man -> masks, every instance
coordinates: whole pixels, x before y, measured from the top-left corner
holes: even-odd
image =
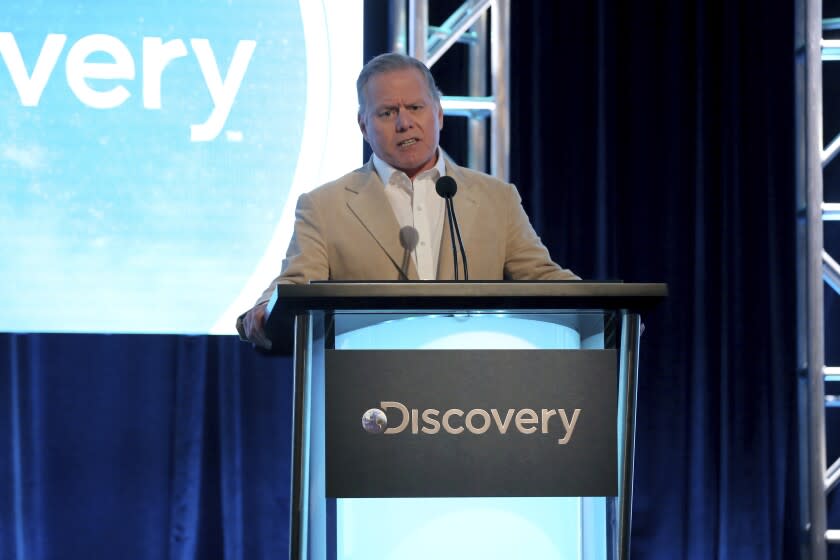
[[[482,173],[459,167],[445,157],[438,144],[443,121],[440,93],[428,68],[418,60],[396,53],[379,55],[364,66],[357,81],[358,124],[374,155],[365,166],[299,197],[293,236],[280,275],[261,296],[254,307],[236,321],[240,336],[267,350],[272,346],[264,331],[266,304],[278,283],[305,283],[315,280],[447,280],[453,278],[453,258],[443,199],[435,192],[435,181],[446,174],[457,182],[456,211],[469,264],[468,269],[470,280],[570,280],[578,277],[554,263],[529,222],[515,187]]]

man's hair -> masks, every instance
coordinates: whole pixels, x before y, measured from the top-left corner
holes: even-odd
[[[436,102],[440,102],[441,93],[436,84],[433,76],[425,64],[415,58],[399,53],[384,53],[373,58],[363,67],[357,79],[356,85],[360,113],[365,109],[365,87],[373,76],[406,69],[417,69],[425,79],[430,94]]]

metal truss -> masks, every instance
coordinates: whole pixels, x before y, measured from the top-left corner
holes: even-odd
[[[466,117],[468,121],[468,167],[484,171],[507,181],[509,172],[509,103],[508,94],[509,72],[509,24],[510,0],[467,0],[439,26],[430,25],[428,19],[428,0],[390,0],[391,51],[407,53],[426,63],[431,68],[456,42],[469,44],[468,66],[465,70],[469,78],[469,90],[466,96],[443,96],[441,100],[445,115]],[[488,117],[489,121],[490,163],[487,163]],[[488,50],[490,61],[489,77],[487,69]]]
[[[840,482],[840,457],[827,468],[826,449],[826,407],[840,406],[840,397],[825,394],[826,382],[840,381],[840,367],[830,367],[825,364],[825,339],[831,340],[831,333],[825,333],[824,289],[828,286],[840,294],[840,266],[824,248],[823,229],[826,221],[840,220],[840,203],[825,203],[823,193],[824,169],[840,151],[840,133],[824,149],[823,130],[823,64],[840,60],[840,41],[823,39],[823,31],[840,30],[840,19],[822,19],[822,0],[798,0],[796,8],[796,81],[797,128],[798,292],[799,438],[800,525],[802,532],[800,559],[826,560],[829,545],[840,543],[840,530],[827,528],[827,498]]]

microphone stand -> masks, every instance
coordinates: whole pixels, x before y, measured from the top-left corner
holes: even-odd
[[[450,197],[445,198],[445,204],[449,227],[454,269],[454,280],[459,281],[458,260],[458,254],[455,243],[456,243],[456,226],[452,226],[455,222],[452,198]],[[458,239],[460,243],[460,232],[458,232]]]
[[[454,179],[449,176],[442,176],[436,181],[435,188],[438,195],[444,198],[445,202],[450,232],[450,237],[452,249],[454,270],[454,279],[458,281],[458,252],[455,246],[456,236],[463,262],[464,276],[464,280],[469,280],[468,271],[467,260],[464,246],[455,214],[453,198],[457,190],[457,185]]]

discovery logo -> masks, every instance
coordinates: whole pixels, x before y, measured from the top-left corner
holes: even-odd
[[[570,442],[582,410],[576,407],[570,414],[563,408],[522,409],[501,409],[493,408],[489,410],[477,408],[466,411],[456,408],[443,411],[432,408],[423,409],[411,408],[397,401],[381,401],[380,407],[367,410],[362,416],[362,428],[367,432],[373,434],[395,435],[403,432],[410,427],[410,433],[416,435],[422,434],[431,435],[437,434],[442,430],[448,434],[457,435],[467,432],[476,435],[484,434],[492,429],[504,436],[511,428],[520,434],[527,435],[538,433],[547,434],[553,431],[561,434],[556,443],[564,445]],[[395,419],[398,414],[399,422],[389,422],[388,414]],[[393,413],[385,412],[393,408]]]
[[[68,47],[65,59],[65,74],[68,87],[82,105],[97,109],[113,109],[123,104],[132,94],[127,87],[116,81],[132,81],[136,79],[138,63],[129,48],[119,38],[106,34],[92,34],[80,38]],[[190,125],[190,141],[205,142],[214,140],[223,129],[234,103],[256,47],[255,40],[239,40],[229,66],[223,75],[209,39],[199,38],[189,39],[189,45],[201,71],[204,83],[214,105],[205,122]],[[48,33],[31,69],[27,69],[17,40],[12,32],[0,32],[0,53],[22,104],[26,107],[38,107],[43,93],[64,50],[68,38],[66,34]],[[162,76],[165,69],[176,60],[190,55],[183,39],[164,40],[160,37],[143,37],[140,58],[142,103],[144,108],[151,110],[161,109]],[[91,83],[95,80],[100,87],[96,89]],[[28,59],[36,53],[26,53]]]

